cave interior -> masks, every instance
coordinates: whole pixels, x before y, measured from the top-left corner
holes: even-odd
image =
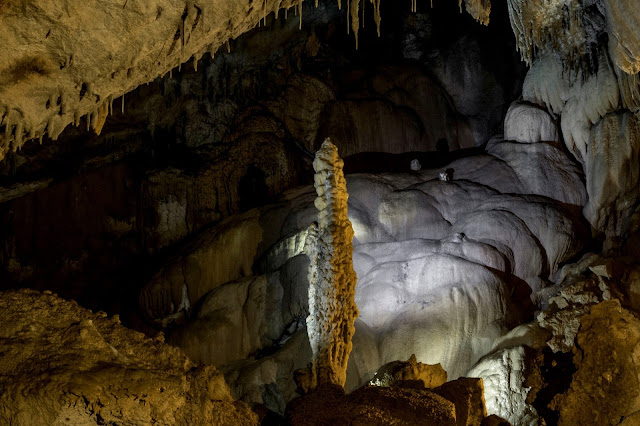
[[[0,425],[229,424],[640,425],[640,5],[634,0],[445,0],[398,2],[375,0],[227,0],[215,2],[158,0],[0,1],[0,179]]]

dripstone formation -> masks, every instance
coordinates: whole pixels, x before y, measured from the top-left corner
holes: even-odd
[[[351,224],[347,216],[347,204],[348,196],[345,177],[342,170],[343,162],[339,157],[337,147],[327,138],[316,154],[313,164],[315,170],[314,185],[318,196],[314,203],[318,211],[318,222],[312,226],[312,231],[307,239],[306,252],[310,259],[308,276],[309,282],[309,315],[306,320],[309,339],[313,354],[313,381],[320,385],[325,384],[334,384],[345,386],[347,363],[352,347],[352,337],[355,332],[354,322],[358,315],[355,299],[355,293],[357,278],[352,263],[353,247],[352,242],[354,234]]]

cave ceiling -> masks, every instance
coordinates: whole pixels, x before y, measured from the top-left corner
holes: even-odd
[[[61,0],[42,2],[31,0],[3,0],[0,4],[0,43],[5,51],[0,57],[0,160],[11,150],[19,149],[26,141],[47,136],[55,140],[69,124],[82,125],[99,133],[108,115],[115,108],[126,109],[126,93],[165,74],[187,62],[192,62],[194,67],[205,53],[213,54],[238,36],[267,22],[266,17],[274,12],[276,18],[301,19],[302,0],[243,0],[207,2],[156,0],[79,1]],[[608,55],[616,72],[634,76],[640,69],[640,13],[633,0],[507,0],[511,24],[522,59],[530,65],[538,56],[551,55],[562,64],[563,69],[574,72],[583,68],[598,69],[599,48],[608,43]],[[482,24],[488,25],[491,6],[490,0],[460,0],[460,12],[464,9]],[[363,24],[359,11],[368,2],[338,0],[339,5],[349,20],[356,44],[359,27]],[[374,19],[381,30],[380,0],[371,0]],[[418,2],[413,3],[404,7],[415,9]],[[632,95],[638,93],[635,86]]]

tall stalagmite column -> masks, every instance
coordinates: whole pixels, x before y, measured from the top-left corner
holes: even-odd
[[[356,276],[352,262],[353,249],[352,242],[354,234],[351,224],[347,216],[347,205],[348,195],[343,170],[343,162],[339,157],[337,147],[327,138],[316,154],[313,164],[315,170],[314,185],[318,196],[315,200],[315,205],[318,210],[318,224],[313,227],[306,248],[306,252],[310,259],[308,275],[309,281],[309,315],[306,320],[308,333],[313,355],[313,380],[317,385],[332,384],[344,386],[346,379],[346,373],[348,358],[352,348],[352,337],[355,331],[354,322],[358,315],[355,299]]]

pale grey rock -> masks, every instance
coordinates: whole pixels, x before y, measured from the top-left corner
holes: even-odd
[[[510,106],[504,121],[504,139],[524,143],[536,143],[541,141],[556,142],[559,140],[557,127],[552,118],[545,110],[527,103],[515,101]]]
[[[439,175],[439,180],[442,181],[447,182],[452,180],[450,175],[446,171],[444,172],[440,172]]]
[[[451,226],[449,222],[444,219],[437,207],[437,201],[431,196],[419,190],[411,190],[397,191],[390,194],[382,200],[378,208],[378,219],[384,231],[396,240],[401,241],[413,238],[436,239],[444,238],[449,232]]]
[[[361,312],[360,318],[379,334],[381,362],[404,359],[415,353],[419,362],[431,364],[440,363],[452,379],[458,377],[482,356],[490,351],[493,339],[502,334],[514,311],[504,294],[510,292],[509,286],[495,273],[481,265],[448,255],[435,254],[411,260],[387,262],[375,267],[359,279],[355,300]]]
[[[506,162],[516,175],[516,179],[522,186],[519,191],[512,191],[522,194],[532,194],[545,196],[567,204],[582,206],[587,202],[587,196],[583,181],[583,174],[579,167],[558,147],[546,143],[530,144],[523,144],[505,141],[496,143],[487,147],[488,153]]]
[[[530,389],[524,386],[525,374],[525,349],[521,346],[498,351],[484,358],[466,373],[467,377],[477,377],[483,379],[485,400],[488,415],[495,414],[507,420],[513,425],[522,425],[537,426],[539,422],[536,409],[527,403],[526,399]]]

